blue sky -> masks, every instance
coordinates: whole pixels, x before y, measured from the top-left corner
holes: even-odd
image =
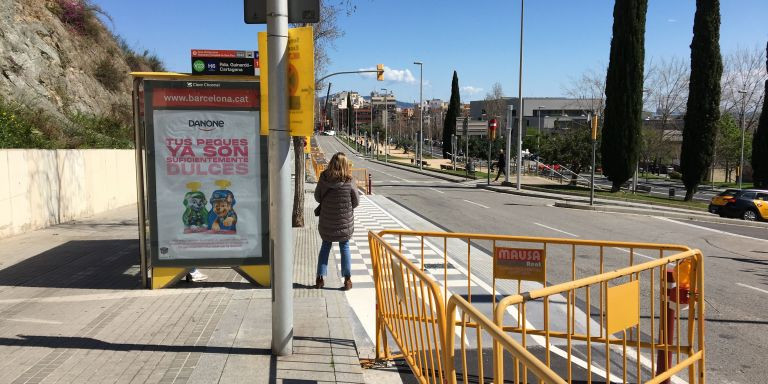
[[[413,62],[424,62],[424,99],[438,98],[448,100],[453,70],[457,70],[463,101],[482,99],[495,82],[500,82],[506,96],[517,96],[520,0],[481,0],[469,1],[447,0],[351,0],[357,7],[353,15],[340,14],[338,23],[344,34],[330,51],[331,62],[328,73],[374,67],[378,62],[393,70],[383,82],[359,75],[343,75],[332,78],[332,91],[352,90],[367,94],[375,89],[386,88],[392,90],[400,101],[419,101],[419,68]],[[614,0],[527,0],[525,5],[523,96],[561,96],[564,87],[584,72],[608,64]],[[156,52],[171,71],[190,72],[190,50],[194,48],[257,50],[256,33],[267,27],[259,25],[244,25],[242,1],[93,0],[114,18],[112,28],[134,46]],[[688,57],[696,0],[649,0],[646,35],[646,60],[668,58],[672,56]],[[768,38],[768,0],[721,0],[721,50],[725,55],[739,47],[764,47]]]

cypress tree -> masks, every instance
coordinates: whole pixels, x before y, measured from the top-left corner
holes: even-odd
[[[443,141],[442,150],[444,158],[449,158],[449,154],[452,150],[451,142],[452,136],[456,131],[456,120],[460,113],[461,107],[457,72],[454,71],[452,81],[450,101],[444,122],[443,133]]]
[[[757,129],[753,137],[752,146],[752,157],[751,162],[753,170],[753,176],[754,186],[758,188],[768,188],[768,100],[764,99],[760,119]],[[768,42],[766,45],[766,68],[768,71]],[[766,94],[768,94],[768,80],[766,80],[765,85]]]
[[[609,62],[606,81],[606,101],[601,146],[603,172],[612,183],[612,192],[617,192],[620,188],[634,173],[640,150],[642,126],[644,53],[644,38],[647,8],[647,0],[616,0],[613,15],[614,19]]]
[[[697,0],[693,29],[693,37],[691,45],[691,67],[686,114],[684,120],[683,139],[681,153],[682,180],[686,188],[685,200],[690,201],[711,164],[714,150],[714,143],[717,132],[717,123],[720,117],[720,109],[721,88],[720,83],[723,67],[719,44],[720,13],[719,8],[719,0]]]

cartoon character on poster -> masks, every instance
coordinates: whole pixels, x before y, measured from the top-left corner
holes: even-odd
[[[207,201],[204,193],[199,191],[202,184],[199,182],[191,182],[185,185],[189,190],[184,197],[183,203],[185,210],[182,216],[182,221],[184,225],[184,233],[190,233],[203,232],[207,230],[207,222],[209,213],[207,209],[206,210]]]
[[[227,234],[236,234],[236,229],[237,216],[234,210],[234,206],[236,203],[234,195],[231,191],[227,189],[231,184],[228,180],[217,180],[215,183],[220,189],[213,192],[210,198],[211,209],[208,215],[208,229],[210,233]]]

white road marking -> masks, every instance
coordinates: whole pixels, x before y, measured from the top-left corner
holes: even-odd
[[[767,294],[768,294],[768,290],[766,290],[751,286],[741,283],[736,283],[736,285],[754,290]]]
[[[439,190],[434,188],[427,188],[429,189],[439,193],[444,194],[445,192]]]
[[[678,221],[668,218],[664,217],[652,216],[655,218],[660,220],[682,225],[717,233],[726,235],[731,236],[753,240],[763,241],[764,242],[768,242],[768,240],[733,233],[716,229],[714,229],[697,225]]]
[[[407,181],[406,179],[402,178],[387,172],[383,171],[377,169],[376,172],[379,172],[393,178],[403,181]]]
[[[639,256],[652,260],[656,260],[656,258],[646,255],[643,254],[635,251],[634,254],[635,255]],[[630,253],[630,250],[622,248],[616,247],[612,247],[615,249],[626,253]]]
[[[574,237],[579,237],[578,235],[571,233],[555,228],[539,223],[533,223],[536,225],[552,230],[558,232]]]
[[[463,201],[479,206],[484,208],[489,209],[490,207],[484,205],[468,200],[464,199]]]

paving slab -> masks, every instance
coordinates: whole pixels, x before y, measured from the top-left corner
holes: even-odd
[[[231,269],[203,269],[210,279],[196,283],[179,282],[173,287],[156,291],[142,289],[139,274],[139,249],[135,206],[127,206],[88,218],[0,240],[0,383],[62,383],[85,382],[134,383],[307,383],[364,382],[348,308],[335,258],[330,261],[326,289],[313,289],[317,256],[320,245],[310,183],[306,192],[306,227],[294,229],[294,347],[292,356],[278,357],[271,355],[271,290],[254,287]]]

